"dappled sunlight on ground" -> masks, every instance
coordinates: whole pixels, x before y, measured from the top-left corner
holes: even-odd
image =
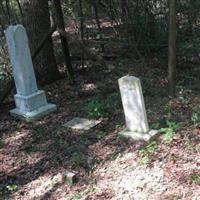
[[[11,200],[18,199],[29,200],[35,199],[84,200],[99,200],[108,199],[117,200],[128,199],[144,200],[148,199],[157,200],[161,196],[165,199],[199,199],[200,186],[198,180],[200,162],[199,157],[200,152],[199,143],[200,129],[191,123],[191,113],[194,106],[198,105],[199,93],[185,91],[171,101],[163,92],[164,82],[158,84],[159,80],[164,80],[165,73],[161,73],[161,78],[150,71],[155,69],[145,65],[135,70],[135,75],[141,74],[141,70],[154,75],[150,79],[142,81],[143,91],[149,124],[153,128],[165,128],[167,120],[174,121],[176,126],[180,121],[182,127],[169,136],[170,142],[165,142],[163,134],[156,139],[151,147],[150,152],[146,149],[149,144],[139,141],[132,141],[120,137],[118,133],[125,128],[125,123],[117,81],[121,77],[128,74],[124,64],[120,67],[119,60],[107,62],[109,63],[98,68],[98,73],[91,66],[86,73],[77,74],[77,86],[70,86],[64,78],[44,88],[47,94],[49,102],[55,103],[58,107],[57,111],[33,123],[28,123],[13,119],[8,113],[14,106],[13,102],[7,102],[1,110],[0,117],[0,195]],[[65,129],[62,125],[75,117],[81,117],[88,118],[88,112],[94,112],[94,110],[87,110],[89,102],[97,102],[103,112],[97,118],[103,120],[98,126],[84,133]],[[66,170],[77,174],[78,182],[71,187],[61,178]],[[112,73],[107,73],[108,65],[113,65]],[[125,66],[133,66],[130,61]],[[9,186],[15,191],[8,191]],[[149,77],[145,73],[144,77]]]
[[[20,188],[19,192],[23,194],[21,198],[21,199],[28,200],[26,199],[31,199],[45,197],[48,193],[52,192],[52,189],[61,184],[62,184],[62,175],[60,172],[56,174],[54,174],[50,172],[48,172],[42,176],[38,177],[38,179],[32,181]],[[11,198],[15,198],[15,195],[12,195]],[[59,169],[58,171],[60,171]]]

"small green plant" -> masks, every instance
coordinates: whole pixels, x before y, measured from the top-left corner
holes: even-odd
[[[191,120],[196,126],[200,126],[200,106],[196,106],[198,107],[195,107],[192,113]]]
[[[99,139],[101,139],[105,137],[106,133],[107,132],[102,131],[98,131],[96,134],[96,138]]]
[[[6,186],[6,187],[9,192],[13,192],[17,190],[18,186],[17,188],[17,185],[14,184],[10,184]]]
[[[84,195],[88,196],[90,193],[95,192],[96,189],[93,187],[87,189],[83,192],[83,196]]]
[[[184,144],[186,150],[188,150],[199,154],[200,152],[200,144],[196,144],[193,142],[196,142],[188,139],[187,139]]]
[[[151,129],[155,129],[155,130],[159,129],[160,125],[160,123],[159,122],[151,124]]]
[[[189,98],[186,96],[180,96],[179,98],[181,103],[184,105],[187,105],[189,102]]]
[[[174,132],[172,130],[168,129],[163,135],[163,142],[168,143],[169,143],[173,140]]]
[[[118,93],[113,93],[108,96],[108,92],[106,92],[106,95],[102,95],[86,104],[85,108],[84,106],[84,111],[85,111],[88,117],[92,119],[93,118],[106,117],[110,114],[114,114],[112,113],[118,110],[117,109],[121,106],[121,101],[120,94]],[[115,108],[114,110],[112,109]]]
[[[116,160],[116,159],[121,157],[121,153],[118,151],[114,152],[110,157],[110,160]]]
[[[186,92],[188,92],[188,90],[185,90],[187,89],[182,86],[177,86],[177,87],[179,91],[178,90],[179,96],[180,97],[178,97],[181,103],[181,104],[186,105],[189,103],[189,99],[187,95],[186,96]]]
[[[156,152],[157,146],[156,141],[153,141],[151,142],[145,147],[139,150],[139,155],[140,161],[139,159],[140,164],[148,164],[150,161],[150,157]]]
[[[81,194],[77,192],[74,194],[74,195],[73,199],[76,200],[80,200],[81,198]]]
[[[4,144],[4,142],[1,138],[0,140],[0,148],[2,148]]]
[[[188,179],[191,184],[195,184],[200,185],[200,173],[196,172],[195,172],[189,176]]]
[[[174,131],[179,130],[177,129],[181,128],[181,124],[180,124],[176,122],[167,120],[166,123],[169,129],[173,130]]]
[[[160,132],[163,133],[163,142],[168,143],[169,143],[173,140],[173,136],[174,136],[176,130],[180,128],[181,126],[179,123],[172,121],[167,120],[166,123],[167,127],[166,128],[162,128],[161,127]]]
[[[97,100],[93,100],[89,102],[85,107],[85,109],[84,109],[88,117],[93,119],[101,117],[106,115],[106,111],[105,104],[103,101]]]
[[[164,109],[167,114],[169,119],[172,117],[173,111],[172,105],[172,101],[169,101],[169,102],[165,104]]]
[[[157,146],[156,141],[153,141],[147,145],[146,148],[147,152],[152,154],[153,153],[156,151]]]
[[[142,152],[139,153],[140,160],[139,158],[139,163],[142,165],[148,164],[150,161],[150,159],[148,155]]]

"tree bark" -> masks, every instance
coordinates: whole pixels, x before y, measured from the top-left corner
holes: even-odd
[[[169,92],[170,96],[174,97],[175,96],[176,78],[176,0],[169,0],[169,37],[168,57],[168,74],[169,88]]]
[[[29,40],[29,44],[32,55],[40,43],[45,34],[50,30],[50,17],[48,4],[48,0],[21,0],[21,5],[24,16],[24,25],[25,25]],[[37,80],[38,78],[39,83],[44,84],[50,83],[60,78],[60,74],[58,69],[56,65],[56,61],[53,50],[53,45],[52,38],[48,38],[48,39],[43,47],[43,48],[37,56],[37,57],[33,62],[35,68],[36,74]]]
[[[64,19],[62,11],[61,3],[60,0],[54,0],[55,11],[56,13],[57,24],[59,31],[61,40],[62,48],[64,56],[67,72],[70,84],[74,84],[75,82],[74,77],[74,73],[71,62],[70,53],[68,43],[67,37],[65,37],[61,34],[64,33],[65,33],[65,28]]]
[[[82,43],[84,44],[84,20],[83,9],[82,0],[79,0],[79,8],[80,22],[80,30]],[[83,70],[84,68],[84,48],[82,48],[81,57],[81,64]]]

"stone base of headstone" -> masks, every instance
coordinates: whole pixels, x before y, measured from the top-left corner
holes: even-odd
[[[119,136],[120,134],[121,136],[135,140],[142,140],[147,142],[154,139],[158,136],[159,132],[160,131],[155,130],[151,130],[146,133],[137,132],[131,131],[127,129],[122,130],[124,131],[119,132]]]
[[[46,105],[41,107],[34,110],[35,111],[28,112],[17,109],[17,108],[10,111],[11,116],[15,117],[16,118],[24,120],[28,122],[34,121],[39,119],[44,116],[56,110],[57,108],[57,106],[53,104],[48,104]]]
[[[52,104],[48,104],[46,98],[44,91],[37,91],[37,92],[33,94],[28,96],[24,96],[17,94],[16,93],[15,98],[16,108],[10,111],[10,114],[15,117],[27,121],[32,121],[36,120],[45,115],[56,110],[57,109],[56,105]]]

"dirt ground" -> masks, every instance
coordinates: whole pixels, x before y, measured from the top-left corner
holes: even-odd
[[[101,63],[96,62],[86,62],[87,68],[83,71],[76,70],[76,86],[70,86],[65,79],[60,80],[43,88],[46,92],[49,102],[54,103],[59,107],[57,111],[35,122],[28,123],[14,119],[9,114],[9,110],[15,107],[12,94],[0,109],[0,199],[20,200],[43,199],[76,200],[80,199],[89,200],[107,199],[120,200],[142,200],[173,199],[196,200],[200,199],[200,129],[192,123],[191,118],[192,111],[199,102],[199,96],[198,91],[187,88],[183,85],[179,84],[177,88],[177,96],[174,100],[167,97],[166,88],[166,67],[154,57],[143,62],[132,60],[131,55],[126,57],[121,55]],[[162,132],[158,138],[148,144],[141,141],[132,141],[121,137],[117,134],[125,127],[124,117],[119,92],[117,79],[129,73],[141,78],[147,113],[150,127],[158,129]],[[95,101],[100,108],[100,113],[98,117],[103,122],[91,130],[84,133],[63,128],[62,125],[74,117],[87,117],[93,114],[90,102]],[[70,187],[63,178],[64,171],[70,171],[75,173],[77,177],[76,183]]]

